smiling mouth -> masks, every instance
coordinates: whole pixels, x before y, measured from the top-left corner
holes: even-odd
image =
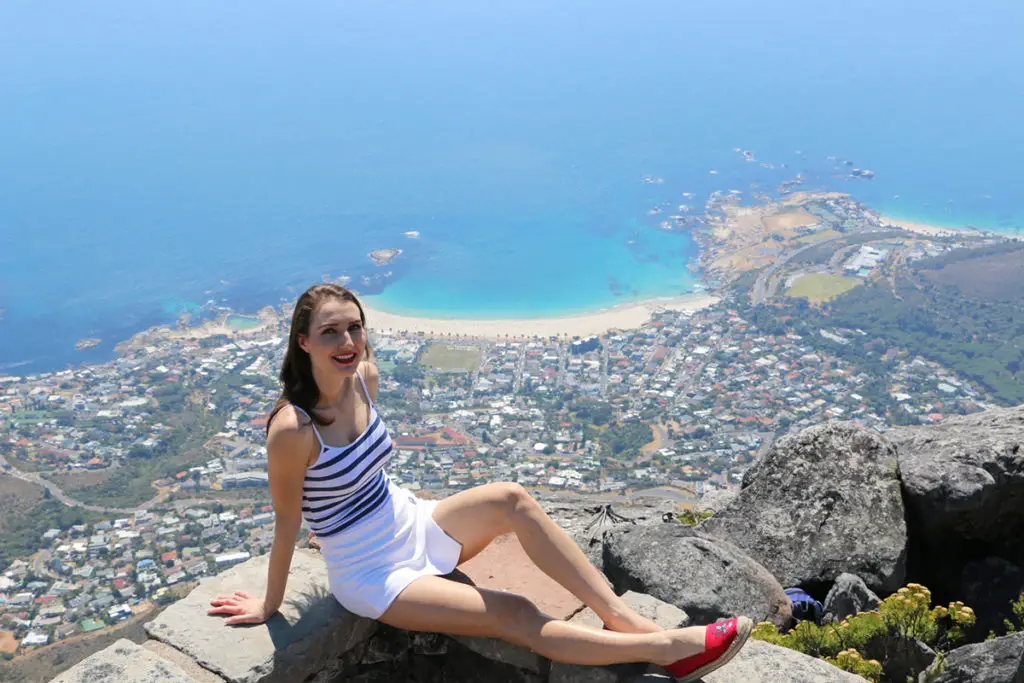
[[[355,353],[348,353],[344,354],[340,354],[331,356],[334,361],[341,365],[346,366],[351,365],[355,361],[357,357]]]

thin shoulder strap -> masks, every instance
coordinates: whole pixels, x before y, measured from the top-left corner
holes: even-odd
[[[364,380],[361,374],[357,368],[356,373],[362,386],[363,391],[371,407],[375,407],[373,400],[367,388]]]
[[[322,449],[326,447],[320,434],[316,426],[315,420],[309,415],[309,413],[299,406],[293,403],[291,405],[299,412],[306,416],[309,420],[317,439],[319,442]]]

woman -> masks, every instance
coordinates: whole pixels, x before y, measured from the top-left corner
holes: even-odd
[[[744,616],[704,627],[664,630],[629,608],[588,561],[582,551],[519,484],[495,483],[460,492],[440,502],[420,500],[393,483],[384,471],[392,450],[392,442],[375,406],[379,371],[370,361],[364,311],[353,293],[337,285],[319,284],[302,293],[296,305],[281,373],[282,394],[271,412],[267,428],[268,472],[276,519],[266,593],[262,599],[240,591],[212,600],[211,614],[228,614],[227,624],[263,623],[281,606],[295,540],[304,517],[318,538],[328,569],[330,590],[349,611],[404,629],[498,637],[529,648],[550,659],[584,665],[645,661],[662,665],[681,680],[693,681],[727,663],[743,645],[752,626]],[[605,623],[605,630],[576,625],[544,615],[524,596],[478,588],[441,577],[485,548],[496,536],[512,531],[536,565],[597,613]]]

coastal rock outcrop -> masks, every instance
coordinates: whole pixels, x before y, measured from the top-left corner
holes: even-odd
[[[780,627],[786,627],[792,619],[791,605],[780,584],[767,570],[731,543],[679,523],[663,524],[606,532],[604,542],[604,570],[618,593],[633,589],[682,608],[698,625],[737,615],[745,615],[757,621],[770,621]]]
[[[846,571],[860,576],[873,591],[892,592],[905,583],[907,531],[898,475],[896,450],[886,438],[851,423],[829,422],[780,439],[745,475],[741,492],[728,506],[700,525],[701,529],[732,542],[768,569],[783,585],[825,586]]]

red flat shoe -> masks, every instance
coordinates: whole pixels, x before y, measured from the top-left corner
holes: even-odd
[[[687,683],[695,681],[725,665],[738,653],[745,643],[753,627],[752,620],[746,617],[735,617],[731,619],[710,624],[706,627],[704,652],[678,661],[665,667],[666,671],[680,683]]]

